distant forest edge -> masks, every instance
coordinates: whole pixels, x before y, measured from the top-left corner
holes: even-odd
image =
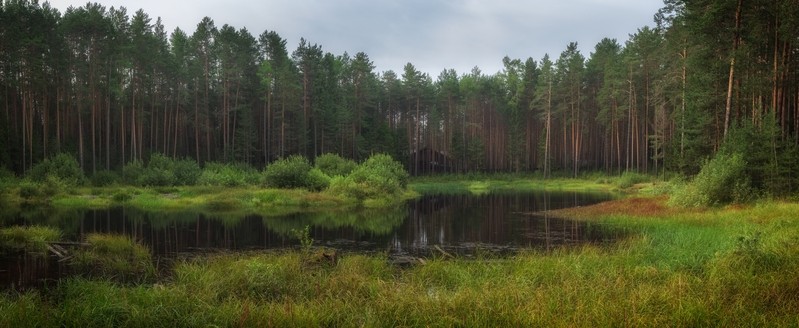
[[[245,162],[257,168],[294,154],[311,159],[329,152],[360,162],[375,153],[386,153],[405,164],[411,174],[433,172],[538,172],[600,170],[615,174],[627,170],[658,174],[666,170],[692,175],[719,149],[732,148],[759,161],[761,178],[796,177],[797,137],[799,130],[799,47],[799,8],[794,0],[667,0],[655,16],[654,27],[641,27],[622,44],[616,39],[602,39],[586,59],[572,42],[558,57],[502,59],[504,70],[489,76],[475,67],[470,73],[444,69],[435,79],[408,63],[401,72],[377,72],[367,53],[333,55],[303,38],[292,52],[276,31],[265,31],[258,36],[226,24],[219,27],[206,16],[193,31],[165,31],[163,24],[144,13],[92,3],[61,13],[48,4],[22,0],[0,1],[0,166],[19,174],[57,153],[71,153],[88,175],[103,170],[118,170],[133,160],[147,161],[153,153],[199,162]]]

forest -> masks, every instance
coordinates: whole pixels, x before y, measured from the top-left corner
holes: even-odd
[[[162,22],[145,13],[91,3],[62,12],[36,0],[5,0],[0,3],[0,167],[20,175],[43,160],[64,152],[74,156],[87,175],[117,169],[134,160],[146,161],[154,154],[199,162],[246,163],[257,168],[293,154],[312,159],[327,152],[360,162],[375,153],[386,153],[405,164],[412,176],[432,172],[561,172],[572,176],[585,171],[697,174],[703,164],[721,149],[737,149],[757,171],[755,184],[771,184],[774,190],[795,191],[799,122],[799,43],[799,7],[792,0],[665,0],[663,8],[654,15],[654,24],[631,32],[628,40],[602,39],[587,56],[579,51],[576,43],[569,43],[560,54],[536,59],[501,58],[504,69],[488,75],[476,67],[468,73],[445,69],[433,77],[406,63],[402,72],[377,72],[367,53],[333,54],[303,38],[295,48],[274,31],[253,32],[204,17],[193,31],[166,31]]]

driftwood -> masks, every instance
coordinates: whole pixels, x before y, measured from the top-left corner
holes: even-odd
[[[86,243],[74,242],[62,242],[48,242],[47,247],[48,251],[54,255],[59,258],[58,262],[63,262],[68,260],[74,257],[71,253],[69,248],[84,247],[90,245]]]
[[[50,252],[54,254],[60,258],[63,258],[67,256],[68,252],[66,249],[59,245],[55,244],[48,244],[47,247]]]
[[[438,251],[446,258],[454,259],[456,257],[445,251],[440,247],[438,245],[434,245],[434,248]]]

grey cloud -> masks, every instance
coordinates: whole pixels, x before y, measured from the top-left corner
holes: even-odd
[[[274,30],[287,40],[292,51],[301,37],[322,46],[323,50],[336,54],[366,52],[374,62],[378,71],[391,70],[400,72],[407,61],[434,77],[444,68],[454,68],[460,73],[468,73],[475,65],[488,74],[501,70],[501,57],[540,59],[546,52],[555,59],[569,42],[577,41],[586,58],[595,44],[604,37],[617,38],[621,44],[640,27],[652,24],[652,16],[663,3],[659,0],[379,0],[297,0],[279,1],[235,0],[223,1],[106,0],[99,2],[107,6],[125,6],[131,14],[140,7],[153,18],[161,16],[169,31],[178,26],[190,34],[203,16],[210,16],[219,27],[226,23],[239,28],[245,27],[255,36],[266,30]],[[63,11],[70,5],[81,6],[86,0],[51,0],[53,6]]]

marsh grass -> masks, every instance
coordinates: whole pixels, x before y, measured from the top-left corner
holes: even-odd
[[[215,213],[274,215],[273,213],[290,213],[307,210],[338,210],[345,209],[358,205],[338,195],[327,192],[315,192],[299,189],[267,189],[255,187],[224,187],[202,186],[158,187],[150,188],[149,187],[113,187],[79,188],[74,195],[62,194],[50,201],[35,203],[41,207],[53,207],[69,209],[97,209],[115,206],[124,206],[151,212],[204,211]],[[415,193],[409,192],[403,194],[399,200],[393,198],[394,202],[414,197]],[[389,203],[377,203],[374,207],[388,207]],[[11,206],[20,206],[20,202],[10,199]]]
[[[642,235],[609,248],[590,246],[558,250],[551,253],[529,252],[507,259],[496,258],[478,262],[461,259],[432,259],[426,264],[404,269],[391,266],[383,255],[346,255],[334,266],[308,265],[302,252],[223,254],[176,264],[172,279],[162,284],[130,286],[79,279],[66,281],[57,290],[61,300],[54,304],[43,303],[37,295],[4,296],[0,304],[13,313],[30,310],[24,317],[45,326],[110,326],[127,327],[169,324],[176,327],[206,325],[231,326],[553,326],[717,326],[796,325],[799,302],[795,297],[799,284],[792,277],[799,264],[796,259],[796,247],[772,243],[765,237],[762,251],[774,253],[773,265],[763,267],[747,258],[734,243],[705,259],[692,259],[700,269],[660,262],[674,261],[679,254],[660,260],[645,255],[662,243]]]
[[[12,226],[0,229],[0,252],[17,252],[21,251],[31,253],[37,253],[44,254],[47,250],[47,243],[60,240],[61,232],[56,228],[40,226]]]
[[[141,283],[151,281],[155,276],[155,271],[150,250],[146,247],[135,242],[127,236],[106,234],[89,234],[86,238],[87,247],[79,249],[70,263],[78,272],[85,272],[88,276],[122,282]]]
[[[462,175],[455,174],[451,175],[429,176],[414,177],[409,184],[409,188],[421,194],[474,194],[479,195],[493,192],[528,191],[588,191],[607,192],[619,189],[610,182],[599,179],[571,178],[556,178],[544,179],[536,175],[512,174],[474,174]]]
[[[385,255],[343,254],[334,265],[313,265],[304,251],[262,252],[214,255],[180,262],[160,282],[126,285],[103,280],[72,279],[64,281],[49,294],[0,294],[0,326],[37,327],[80,326],[84,327],[199,326],[508,326],[512,327],[639,326],[799,326],[799,280],[795,279],[799,268],[799,204],[771,201],[750,205],[708,209],[672,209],[664,206],[666,199],[660,197],[623,199],[569,211],[576,218],[626,232],[627,238],[610,245],[588,245],[544,251],[529,251],[507,258],[486,256],[477,260],[443,257],[429,259],[426,264],[403,268],[392,266]]]

